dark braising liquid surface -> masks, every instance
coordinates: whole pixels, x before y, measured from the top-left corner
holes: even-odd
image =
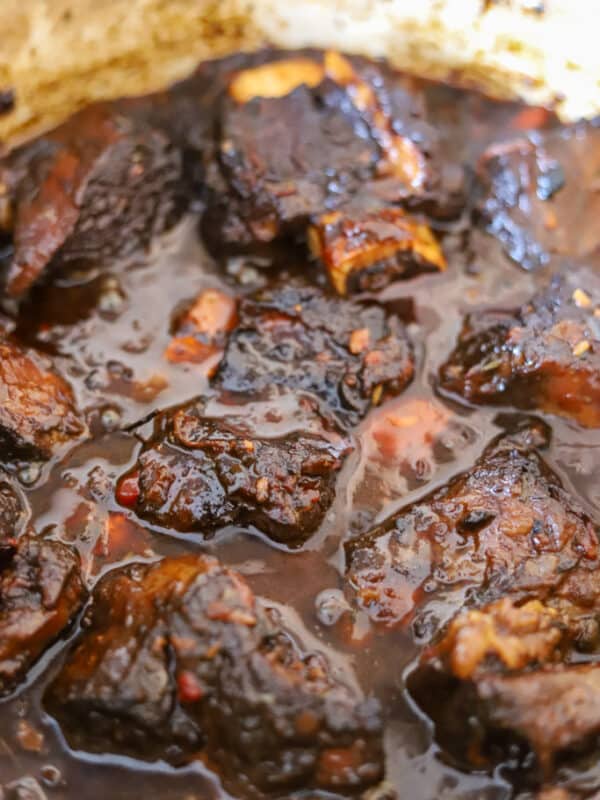
[[[269,283],[275,274],[306,274],[324,284],[319,267],[291,245],[268,270],[259,257],[212,258],[203,247],[197,228],[203,206],[199,205],[153,242],[150,253],[89,271],[70,266],[38,283],[18,308],[7,308],[6,323],[21,341],[51,354],[71,383],[93,435],[56,461],[12,464],[32,509],[31,523],[37,532],[77,547],[89,585],[115,566],[193,552],[207,552],[241,573],[264,604],[277,607],[289,631],[302,629],[304,647],[325,652],[336,674],[353,674],[364,692],[381,700],[385,724],[386,790],[367,797],[419,800],[501,800],[533,798],[537,789],[515,755],[492,770],[459,770],[434,742],[431,725],[405,692],[403,677],[419,654],[407,631],[377,631],[364,611],[351,608],[344,594],[344,542],[470,467],[501,428],[497,405],[466,407],[434,390],[435,377],[454,346],[465,313],[490,306],[516,308],[546,281],[549,266],[526,270],[506,256],[497,239],[480,228],[468,233],[468,209],[457,222],[442,223],[448,268],[444,273],[422,275],[387,286],[380,295],[402,309],[416,350],[416,376],[406,391],[371,410],[355,432],[358,445],[337,476],[335,499],[316,532],[299,548],[286,548],[251,527],[226,526],[209,539],[197,533],[177,533],[141,520],[113,497],[117,479],[136,463],[140,432],[127,429],[152,414],[205,393],[210,363],[171,363],[164,356],[176,311],[207,287],[238,295]],[[231,784],[229,795],[200,760],[182,768],[113,755],[94,755],[70,751],[56,723],[42,710],[41,697],[79,629],[76,624],[67,638],[56,643],[31,670],[24,685],[0,703],[0,785],[33,775],[51,798],[203,798],[239,797]],[[556,124],[549,115],[441,87],[423,86],[433,123],[445,133],[447,153],[473,167],[488,144]],[[552,427],[552,444],[543,457],[594,519],[600,518],[600,429],[584,428],[564,417],[539,413]],[[600,773],[593,760],[559,771],[552,783],[589,797],[600,788]],[[222,69],[206,67],[204,104],[208,116]],[[332,798],[346,795],[301,789],[276,797]],[[156,102],[168,115],[168,103],[162,95]]]

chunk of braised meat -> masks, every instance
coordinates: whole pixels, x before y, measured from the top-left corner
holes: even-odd
[[[142,96],[125,98],[111,102],[111,106],[126,116],[133,116],[140,122],[163,131],[166,135],[184,155],[184,169],[192,174],[192,182],[201,190],[204,157],[211,161],[214,142],[215,122],[218,113],[221,96],[232,75],[245,67],[262,62],[269,55],[259,52],[247,53],[237,52],[225,57],[200,63],[189,76],[163,90]]]
[[[53,367],[51,360],[46,356],[32,349],[23,347],[10,337],[0,333],[0,442],[4,459],[29,457],[38,458],[48,458],[61,446],[84,435],[86,427],[77,409],[73,392],[69,384]]]
[[[534,670],[547,665],[570,662],[579,653],[588,653],[595,650],[600,643],[600,591],[594,584],[593,577],[587,579],[587,585],[580,597],[572,578],[566,577],[571,584],[569,597],[552,595],[543,601],[537,599],[520,602],[506,596],[480,608],[464,610],[454,617],[433,644],[425,649],[421,656],[419,670],[434,669],[451,680],[476,683],[491,676]]]
[[[352,446],[342,432],[320,415],[313,398],[284,398],[278,410],[278,402],[240,406],[225,406],[213,416],[202,400],[159,415],[155,422],[153,436],[143,448],[134,469],[120,480],[116,494],[120,502],[134,509],[139,516],[161,526],[181,531],[199,531],[209,534],[228,524],[253,525],[273,538],[291,545],[301,544],[320,524],[333,501],[336,476]],[[289,419],[283,419],[285,404],[291,406]]]
[[[0,472],[0,567],[14,555],[17,538],[20,534],[29,516],[28,506],[22,493],[18,488],[15,481],[9,476]]]
[[[323,262],[331,283],[340,295],[383,288],[394,280],[410,278],[417,274],[446,270],[446,260],[439,244],[428,226],[398,207],[377,210],[349,212],[335,211],[324,214],[317,218],[308,230],[308,239],[312,254]]]
[[[455,677],[461,680],[475,680],[494,670],[501,672],[519,670],[568,659],[574,650],[590,651],[600,644],[600,590],[595,594],[592,579],[582,606],[563,597],[550,597],[547,601],[529,600],[520,605],[506,596],[480,609],[471,609],[458,614],[450,623],[435,645],[425,650],[421,659],[423,663],[441,665]],[[576,592],[572,592],[575,602],[578,598]]]
[[[431,644],[423,650],[419,664],[408,679],[409,690],[422,709],[434,720],[438,743],[463,765],[480,768],[505,759],[508,747],[514,755],[515,735],[524,756],[530,749],[537,757],[537,766],[546,778],[551,774],[555,755],[587,744],[590,736],[600,730],[598,711],[588,704],[587,694],[594,692],[595,675],[590,682],[573,663],[597,651],[600,644],[600,585],[597,580],[599,530],[576,505],[538,456],[511,451],[503,444],[503,458],[510,460],[499,472],[496,452],[488,453],[462,482],[461,492],[442,490],[430,507],[430,545],[433,552],[428,590],[438,594],[420,601],[434,622],[428,621]],[[435,603],[450,601],[453,616],[445,627]],[[410,556],[403,561],[397,549],[389,562],[410,570]],[[447,524],[448,516],[459,514],[450,548],[444,546],[453,533]],[[474,477],[485,485],[485,494],[472,482]],[[474,565],[466,579],[466,561],[469,557]],[[479,583],[470,583],[479,566]],[[576,721],[580,702],[587,707]],[[489,498],[497,494],[496,509]],[[475,536],[475,545],[464,540]],[[468,525],[461,525],[466,511]]]
[[[389,396],[398,394],[411,382],[414,371],[414,354],[404,326],[399,317],[380,304],[343,301],[316,287],[294,282],[258,291],[240,302],[238,327],[230,334],[228,345],[215,378],[216,384],[227,391],[255,397],[263,395],[275,387],[312,393],[330,407],[344,424],[355,425],[365,416],[370,406]]]
[[[583,669],[573,664],[584,654],[596,653],[600,644],[600,587],[594,573],[577,569],[565,574],[565,585],[542,600],[536,599],[521,602],[505,597],[482,608],[463,611],[453,619],[435,643],[424,651],[417,669],[408,681],[415,698],[436,723],[436,734],[440,743],[463,762],[479,766],[502,758],[507,746],[514,745],[514,734],[536,754],[538,766],[546,777],[550,776],[557,755],[587,746],[591,737],[600,731],[600,705],[592,700],[598,688],[600,669],[594,663]],[[446,704],[439,704],[440,691],[445,696]],[[509,731],[510,737],[498,736]]]
[[[587,427],[600,427],[600,277],[590,270],[580,270],[570,275],[555,277],[546,290],[542,291],[516,311],[485,311],[469,315],[465,321],[455,349],[440,370],[440,386],[444,390],[474,403],[508,404],[523,409],[536,409],[568,417]]]
[[[382,770],[381,727],[377,705],[332,676],[328,664],[321,656],[303,653],[269,610],[260,605],[241,576],[209,556],[185,556],[150,565],[135,565],[112,572],[98,585],[84,632],[45,697],[46,707],[59,721],[71,746],[93,752],[118,752],[180,764],[204,756],[223,773],[227,782],[247,790],[279,791],[312,786],[352,793],[379,780]]]
[[[534,269],[561,255],[582,256],[597,250],[600,240],[595,222],[600,212],[600,127],[592,123],[564,128],[491,146],[481,159],[478,169],[480,188],[479,208],[488,231],[496,236],[509,256],[526,269]]]
[[[218,289],[204,289],[194,300],[174,321],[172,338],[165,351],[165,358],[172,363],[202,363],[214,358],[223,352],[227,336],[237,322],[237,304],[234,297]]]
[[[373,620],[386,626],[412,625],[413,634],[422,643],[429,642],[460,609],[480,607],[506,596],[519,604],[531,598],[554,605],[570,602],[578,606],[594,606],[597,597],[598,529],[535,450],[544,432],[540,426],[501,436],[491,443],[474,466],[419,502],[409,505],[383,524],[347,544],[347,580],[357,605],[366,611]]]
[[[235,73],[223,98],[217,136],[217,158],[210,179],[215,197],[205,218],[204,229],[207,239],[216,249],[228,245],[238,248],[267,243],[303,227],[311,215],[334,209],[358,194],[379,195],[382,199],[426,206],[440,216],[454,215],[462,203],[460,180],[452,170],[444,172],[439,163],[436,132],[425,122],[423,107],[407,80],[367,60],[351,59],[330,50],[322,55],[277,58]]]
[[[583,748],[600,733],[600,667],[596,664],[566,666],[561,664],[555,664],[533,672],[516,675],[489,675],[479,681],[476,686],[477,697],[480,705],[479,714],[487,726],[513,732],[525,739],[536,754],[543,772],[549,772],[552,768],[556,757],[565,752]]]
[[[58,542],[49,541],[30,535],[25,535],[17,540],[11,557],[2,560],[0,564],[0,695],[12,691],[25,677],[27,672],[38,659],[63,633],[73,621],[84,604],[86,593],[81,577],[79,557],[74,550]]]
[[[27,145],[11,157],[0,176],[9,187],[12,199],[10,219],[14,253],[8,270],[7,287],[9,294],[16,297],[25,293],[50,265],[64,264],[75,260],[96,262],[103,259],[129,255],[149,244],[153,236],[175,221],[182,204],[180,155],[163,133],[116,112],[107,105],[97,105],[79,112],[58,128]]]
[[[474,756],[478,767],[499,759],[515,741],[522,743],[524,753],[529,748],[535,755],[541,776],[549,777],[560,763],[570,756],[597,746],[597,738],[600,733],[600,667],[594,663],[576,665],[553,663],[536,669],[513,672],[489,672],[472,681],[442,684],[437,690],[431,690],[436,677],[419,676],[424,683],[416,682],[414,691],[435,720],[438,739],[461,759],[473,763]],[[434,700],[430,706],[427,698],[439,697],[440,688],[447,706]],[[470,721],[470,732],[465,724],[467,717]]]

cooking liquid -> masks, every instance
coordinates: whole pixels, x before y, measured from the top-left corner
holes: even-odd
[[[448,481],[450,477],[469,467],[498,430],[495,407],[468,409],[436,396],[432,381],[455,340],[465,312],[486,306],[517,307],[545,278],[544,270],[530,274],[504,256],[496,240],[482,232],[473,234],[467,246],[461,222],[450,224],[444,241],[449,261],[448,272],[398,283],[383,292],[385,300],[405,300],[417,354],[417,375],[407,392],[371,412],[356,433],[357,447],[339,477],[336,500],[318,532],[299,550],[285,550],[252,529],[226,528],[209,540],[194,534],[174,534],[139,522],[132,513],[116,504],[113,493],[117,477],[135,462],[140,439],[128,427],[154,412],[203,394],[209,364],[170,364],[162,355],[170,339],[170,323],[179,306],[208,286],[238,292],[269,279],[269,273],[248,259],[233,260],[224,268],[207,255],[198,238],[198,212],[194,212],[156,243],[150,256],[97,273],[70,271],[35,289],[14,321],[20,338],[57,356],[88,415],[95,438],[70,451],[61,462],[42,466],[37,483],[24,487],[31,505],[35,530],[74,544],[79,550],[90,582],[118,564],[195,551],[208,551],[242,572],[264,602],[278,607],[292,632],[303,624],[310,635],[299,634],[306,649],[322,649],[339,672],[353,671],[363,690],[381,699],[386,721],[387,791],[372,797],[409,800],[507,800],[534,796],[516,759],[500,765],[493,774],[460,772],[438,751],[429,724],[412,705],[403,690],[403,675],[418,653],[409,633],[375,631],[362,614],[353,612],[343,596],[343,540]],[[222,790],[218,779],[199,761],[182,770],[110,755],[98,756],[71,752],[39,703],[43,690],[58,667],[69,640],[58,642],[31,671],[27,684],[0,705],[0,784],[32,775],[55,800],[135,800],[142,798],[204,800],[239,796]],[[515,135],[529,121],[553,124],[547,115],[442,87],[424,86],[434,105],[434,118],[447,134],[447,150],[473,165],[487,143]],[[594,517],[600,517],[600,486],[594,476],[600,467],[600,431],[582,430],[569,421],[547,416],[555,435],[546,459]],[[584,789],[583,797],[600,786],[600,767],[584,767],[578,773],[561,772],[558,783]],[[292,251],[285,267],[318,275],[319,268]],[[301,790],[286,798],[336,798],[336,794]],[[44,737],[27,736],[28,725]]]

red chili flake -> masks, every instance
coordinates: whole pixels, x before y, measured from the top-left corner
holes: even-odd
[[[204,691],[194,674],[189,671],[183,671],[177,676],[178,695],[180,702],[184,704],[197,702],[204,696]]]
[[[136,504],[140,494],[139,479],[139,471],[135,470],[122,478],[117,486],[115,495],[118,503],[126,507],[132,507]]]

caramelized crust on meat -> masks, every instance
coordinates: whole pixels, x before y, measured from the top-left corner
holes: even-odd
[[[48,458],[62,445],[83,435],[86,427],[77,408],[71,387],[53,368],[47,357],[31,349],[23,347],[10,337],[3,336],[0,331],[0,442],[2,446],[2,458],[7,459],[27,457]]]
[[[87,595],[81,579],[79,558],[75,551],[60,543],[26,535],[18,540],[10,558],[2,560],[0,564],[0,695],[10,692],[25,678],[27,672],[38,659],[70,625],[82,607]]]
[[[429,227],[399,208],[388,208],[379,210],[350,212],[334,211],[320,216],[309,228],[308,239],[312,254],[323,262],[331,283],[340,295],[383,288],[393,280],[409,278],[424,272],[446,270],[446,260],[438,243]]]
[[[600,732],[600,668],[596,663],[576,666],[552,665],[533,672],[514,675],[488,675],[476,684],[477,697],[486,726],[510,731],[525,739],[536,755],[543,771],[547,773],[552,768],[555,757],[566,751],[585,747],[590,744],[590,739]]]
[[[228,91],[230,96],[238,103],[245,104],[256,98],[279,98],[289,94],[302,85],[313,88],[322,82],[325,76],[325,71],[323,65],[309,58],[296,57],[287,58],[242,70],[235,74],[229,84]]]
[[[477,607],[506,596],[519,603],[529,599],[568,601],[583,606],[596,603],[595,572],[598,568],[598,529],[533,448],[540,429],[500,437],[487,448],[475,466],[423,500],[403,509],[388,521],[347,544],[347,579],[356,603],[375,621],[387,626],[412,624],[415,637],[424,642],[431,640],[447,620],[464,607]]]
[[[554,277],[547,289],[539,293],[517,311],[486,311],[469,315],[466,319],[456,347],[440,370],[440,385],[443,390],[459,396],[472,403],[508,404],[523,409],[536,409],[572,418],[584,427],[600,427],[600,277],[591,270],[580,269],[568,275]]]
[[[224,247],[243,248],[265,244],[304,227],[310,216],[335,209],[359,194],[379,196],[385,202],[401,201],[426,207],[438,216],[454,215],[462,205],[462,187],[441,175],[435,131],[424,120],[424,112],[409,83],[376,64],[327,51],[323,57],[278,59],[236,73],[230,82],[228,95],[223,98],[217,141],[217,162],[209,177],[214,195],[202,226],[208,243],[219,251]]]
[[[507,254],[525,269],[535,269],[548,263],[558,256],[580,257],[596,251],[600,245],[596,222],[600,209],[600,197],[598,179],[600,172],[600,127],[596,124],[581,123],[570,128],[556,130],[491,146],[483,156],[478,167],[479,187],[479,209],[488,231],[499,240]]]
[[[544,604],[538,600],[530,600],[519,606],[507,596],[480,609],[472,609],[460,614],[451,621],[439,642],[424,654],[423,661],[438,659],[447,664],[447,669],[456,677],[462,680],[471,679],[486,671],[491,662],[506,670],[514,670],[559,659],[581,632],[576,625],[570,626],[569,609]],[[597,628],[592,626],[596,634]]]
[[[481,609],[464,611],[451,622],[434,646],[424,650],[418,667],[409,678],[409,686],[415,698],[436,724],[436,735],[443,747],[463,762],[480,767],[497,761],[507,749],[521,742],[535,753],[538,767],[546,778],[552,774],[557,757],[575,749],[585,749],[600,730],[600,705],[597,701],[600,677],[600,669],[596,663],[576,667],[572,662],[583,653],[597,652],[600,641],[600,590],[594,572],[587,576],[576,571],[565,579],[569,592],[555,592],[544,600],[530,600],[520,605],[512,599],[505,597]],[[581,592],[577,584],[580,579],[585,587]],[[444,703],[438,702],[443,693]]]
[[[228,524],[253,525],[273,538],[291,545],[301,544],[320,524],[334,497],[335,478],[351,446],[344,434],[320,415],[311,398],[289,398],[290,416],[284,420],[285,400],[277,411],[272,403],[241,406],[224,406],[220,411],[225,416],[211,416],[204,403],[198,401],[158,416],[153,436],[142,450],[134,470],[122,478],[116,492],[117,500],[135,509],[139,516],[161,526],[181,531],[199,531],[209,534]]]
[[[46,706],[59,721],[72,747],[95,752],[119,752],[182,763],[204,755],[223,773],[229,785],[273,791],[312,786],[353,793],[379,780],[382,770],[381,730],[377,704],[365,700],[331,675],[327,662],[319,656],[302,653],[285,630],[259,605],[242,577],[209,557],[187,556],[149,565],[136,565],[110,573],[97,588],[87,626],[54,683],[46,693]]]
[[[501,760],[517,743],[536,754],[538,767],[546,778],[552,773],[556,757],[574,749],[584,749],[600,728],[600,707],[596,701],[599,665],[575,666],[573,662],[598,651],[600,643],[600,590],[597,553],[599,529],[582,513],[542,462],[530,462],[527,476],[515,461],[523,457],[505,452],[520,476],[520,487],[498,480],[488,455],[472,473],[488,478],[488,493],[501,495],[506,514],[496,524],[477,531],[477,552],[466,548],[474,563],[482,549],[488,562],[479,585],[468,587],[455,616],[441,631],[438,625],[433,644],[425,648],[408,682],[412,695],[436,724],[436,737],[442,747],[463,764],[480,768]],[[462,507],[461,498],[448,490],[437,498],[437,507]],[[527,523],[515,504],[516,494],[519,503],[527,503],[531,520]],[[435,598],[424,602],[435,615]],[[438,527],[436,537],[447,536],[448,530]],[[444,563],[440,555],[432,568]],[[503,559],[503,574],[496,569]]]
[[[5,182],[11,187],[12,203],[11,225],[14,253],[8,272],[7,292],[14,297],[22,296],[51,264],[63,264],[70,261],[97,262],[104,259],[126,256],[148,245],[152,237],[174,221],[180,205],[181,157],[162,133],[116,112],[107,104],[84,109],[55,130],[17,151],[5,169]]]
[[[231,335],[214,382],[226,391],[254,398],[263,396],[274,387],[312,393],[330,408],[344,424],[355,425],[365,416],[370,406],[389,396],[398,394],[411,382],[414,371],[414,356],[405,328],[399,318],[379,304],[343,301],[307,284],[288,283],[261,290],[240,302],[238,325]]]
[[[348,58],[336,51],[327,51],[324,56],[324,64],[326,76],[345,89],[353,105],[363,114],[371,135],[380,148],[380,155],[376,170],[378,176],[395,178],[400,182],[399,197],[421,193],[428,181],[426,153],[407,136],[398,135],[395,130],[395,122],[385,101],[390,99],[379,96],[375,85],[381,85],[382,81],[365,79]]]
[[[563,758],[577,751],[589,750],[594,744],[600,731],[600,667],[593,663],[576,665],[550,662],[536,669],[508,672],[489,670],[473,680],[458,682],[426,669],[411,677],[412,691],[436,723],[436,734],[443,746],[462,761],[480,768],[498,759],[499,754],[518,743],[535,754],[539,771],[543,777],[549,778]]]
[[[29,510],[22,493],[13,479],[0,471],[0,564],[7,552],[12,552],[16,538],[20,534],[25,522],[29,515]]]

